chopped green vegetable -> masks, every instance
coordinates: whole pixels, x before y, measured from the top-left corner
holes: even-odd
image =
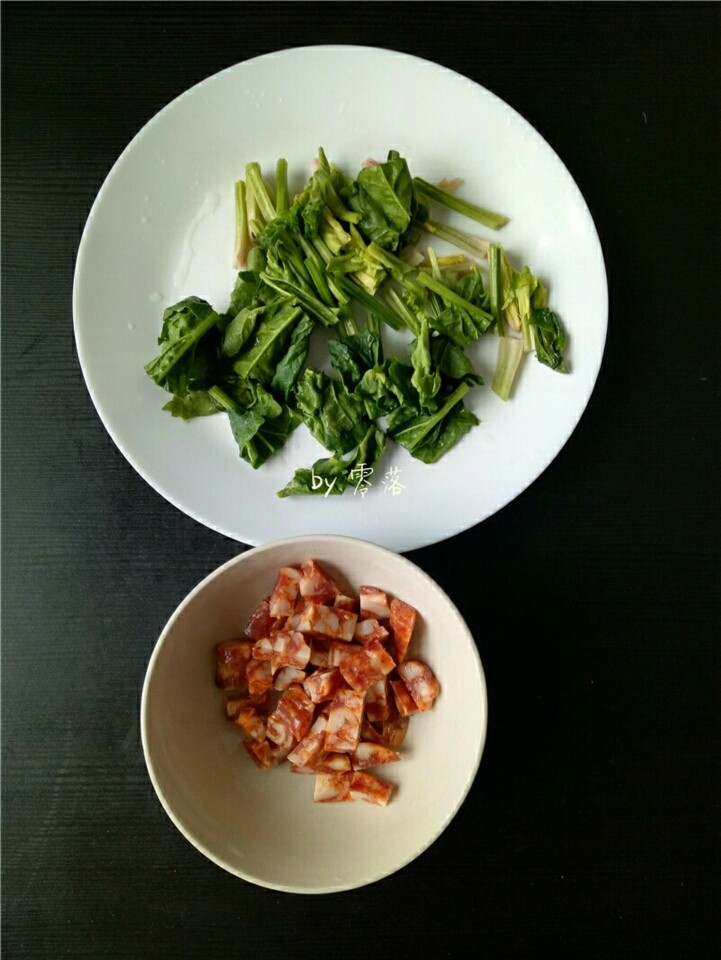
[[[313,320],[303,315],[293,330],[288,348],[286,352],[277,364],[271,382],[271,386],[286,402],[290,399],[293,389],[306,360],[309,351],[311,334],[314,328]]]
[[[497,362],[492,388],[495,393],[503,400],[509,399],[515,377],[524,353],[524,345],[522,339],[515,337],[503,337],[499,338]]]
[[[160,386],[182,399],[186,399],[189,392],[198,389],[204,389],[213,371],[219,351],[220,339],[218,327],[220,320],[219,316],[206,301],[196,297],[189,297],[164,311],[162,328],[158,343],[163,345],[160,355],[145,366],[146,373]]]
[[[232,433],[239,450],[239,455],[255,469],[263,465],[271,455],[282,447],[290,434],[300,423],[300,417],[288,407],[281,406],[264,387],[256,383],[246,383],[231,397],[217,385],[210,388],[209,396],[218,406],[227,412]]]
[[[547,308],[540,308],[531,310],[530,323],[535,332],[535,346],[537,359],[541,362],[555,370],[564,373],[569,372],[563,357],[563,351],[565,347],[565,334],[555,313]]]
[[[413,182],[418,193],[427,198],[477,221],[495,230],[502,228],[508,221],[507,217],[484,209],[474,204],[460,198],[429,183],[421,178],[416,177]]]
[[[384,163],[367,162],[354,179],[333,165],[320,147],[314,172],[297,195],[289,195],[287,160],[277,159],[274,180],[267,181],[258,162],[248,162],[234,188],[235,214],[234,258],[238,271],[226,311],[220,313],[199,297],[189,297],[165,310],[159,340],[161,353],[144,368],[153,381],[172,395],[163,409],[184,420],[225,412],[240,456],[256,470],[278,451],[301,422],[331,454],[296,472],[278,496],[337,495],[350,488],[359,493],[358,477],[367,478],[378,467],[389,440],[406,448],[414,458],[428,464],[438,462],[479,420],[463,403],[468,391],[484,382],[465,351],[494,327],[500,344],[492,390],[508,400],[524,352],[535,348],[538,361],[564,373],[565,332],[548,304],[548,290],[527,268],[515,271],[501,245],[428,218],[427,201],[435,202],[497,230],[508,220],[410,174],[407,160],[391,149]],[[413,246],[429,234],[468,253],[445,257],[431,246],[421,253]],[[383,332],[392,329],[405,344],[406,361],[384,354]],[[316,368],[316,343],[325,344],[328,370]],[[489,260],[486,281],[476,261]],[[505,336],[507,327],[522,333],[522,338]]]
[[[349,392],[343,382],[330,377],[322,371],[307,367],[298,381],[295,392],[295,401],[297,409],[315,439],[329,450],[337,454],[347,453],[358,444],[367,431],[368,424],[362,399]]]
[[[491,310],[498,336],[503,337],[504,333],[504,324],[502,307],[503,303],[502,290],[501,257],[502,252],[499,244],[491,244],[488,251],[489,273],[489,282]]]
[[[459,410],[453,413],[455,406],[459,404],[470,386],[462,381],[436,411],[414,414],[399,407],[388,417],[388,435],[396,442],[403,446],[416,458],[426,463],[434,463],[462,438],[468,430],[479,422],[477,418],[461,404]]]
[[[249,346],[241,352],[238,358],[233,364],[233,368],[240,377],[257,379],[266,382],[271,382],[277,364],[284,352],[293,328],[301,314],[301,309],[285,303],[283,306],[272,312],[258,326]]]
[[[347,198],[351,209],[361,213],[362,218],[357,226],[367,240],[376,242],[382,248],[393,252],[397,250],[416,213],[418,206],[412,181],[406,161],[395,151],[389,151],[387,162],[366,167],[360,171],[353,187],[353,193]]]

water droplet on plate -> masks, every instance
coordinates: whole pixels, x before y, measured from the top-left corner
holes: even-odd
[[[142,224],[146,224],[149,222],[149,218],[146,216],[141,216],[140,221]]]
[[[148,298],[151,302],[156,303],[162,300],[162,293],[158,292],[159,291],[155,291],[150,294]]]
[[[132,330],[135,328],[135,324],[134,324],[130,322],[127,325],[128,330]]]

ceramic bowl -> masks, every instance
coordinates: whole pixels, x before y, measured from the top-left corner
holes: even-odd
[[[231,874],[264,887],[295,893],[328,893],[356,888],[383,878],[411,862],[439,837],[464,802],[479,768],[486,731],[487,705],[483,668],[474,639],[451,599],[429,576],[408,559],[385,548],[353,538],[326,535],[295,537],[252,548],[216,569],[189,593],[168,620],[150,659],[143,690],[141,712],[143,749],[151,780],[164,809],[183,835],[204,855]],[[395,787],[385,807],[360,802],[314,803],[314,777],[291,773],[288,762],[264,771],[257,768],[242,745],[243,732],[224,715],[225,697],[214,683],[214,647],[217,642],[239,637],[258,602],[272,591],[278,569],[313,557],[347,591],[368,583],[415,606],[419,614],[408,654],[428,662],[440,683],[441,691],[431,710],[411,716],[405,741],[398,749],[402,760],[370,771]]]

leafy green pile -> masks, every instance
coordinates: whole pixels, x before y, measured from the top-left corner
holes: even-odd
[[[534,350],[538,361],[566,373],[563,353],[565,337],[557,316],[548,308],[546,288],[527,268],[515,272],[501,246],[429,219],[428,201],[451,208],[497,231],[508,221],[419,178],[412,178],[405,159],[391,150],[385,163],[365,165],[353,180],[329,162],[321,148],[316,169],[302,193],[289,199],[286,160],[278,160],[274,190],[264,178],[258,163],[247,164],[245,179],[236,183],[236,264],[239,270],[228,308],[221,314],[200,298],[190,296],[165,310],[159,340],[162,352],[144,368],[150,377],[173,396],[163,409],[184,420],[225,411],[241,457],[256,469],[266,462],[302,422],[331,455],[297,471],[278,496],[319,493],[342,494],[359,470],[375,470],[390,440],[406,448],[413,457],[430,465],[446,454],[479,420],[463,403],[467,391],[484,382],[465,353],[469,345],[491,330],[498,336],[499,348],[493,390],[507,400],[523,355]],[[406,358],[384,355],[383,326],[410,331]],[[429,246],[426,261],[416,249],[420,237],[429,235],[453,244],[466,254],[439,258]],[[331,373],[307,364],[312,336],[324,328]],[[476,260],[488,259],[486,282]]]

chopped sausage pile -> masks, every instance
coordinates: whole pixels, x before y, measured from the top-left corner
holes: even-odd
[[[441,689],[427,663],[407,657],[418,614],[413,606],[373,586],[361,585],[358,597],[345,595],[315,559],[309,559],[298,566],[281,567],[271,595],[262,600],[251,616],[242,638],[216,644],[216,685],[226,693],[226,716],[248,735],[243,745],[258,768],[266,769],[287,761],[291,771],[315,776],[314,801],[326,803],[359,799],[386,806],[394,786],[365,771],[401,759],[396,749],[403,742],[410,716],[430,710]]]

